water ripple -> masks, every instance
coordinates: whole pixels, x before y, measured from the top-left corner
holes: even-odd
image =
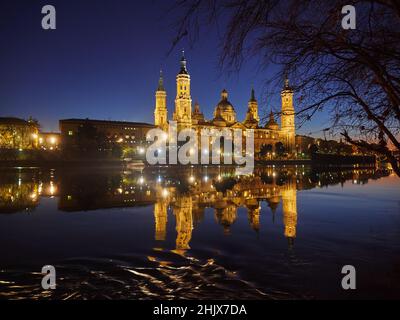
[[[64,261],[56,266],[57,274],[57,290],[43,290],[40,285],[42,277],[41,273],[18,270],[0,270],[0,299],[58,299],[63,300],[80,299],[245,299],[272,299],[293,298],[288,294],[277,290],[267,293],[262,291],[251,283],[244,280],[235,272],[230,271],[218,264],[212,259],[205,261],[200,261],[192,257],[185,257],[175,252],[155,250],[153,254],[145,259],[139,256],[114,259],[79,259]]]

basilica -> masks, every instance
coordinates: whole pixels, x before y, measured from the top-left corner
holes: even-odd
[[[173,121],[177,121],[178,131],[187,128],[191,128],[200,133],[201,129],[221,129],[225,128],[247,130],[254,129],[254,149],[257,155],[263,146],[270,146],[271,154],[275,152],[276,145],[280,142],[283,144],[286,153],[291,154],[295,152],[295,113],[293,105],[293,91],[287,79],[281,92],[282,103],[281,110],[281,127],[275,120],[274,115],[271,110],[269,119],[265,125],[261,125],[258,109],[258,104],[255,94],[254,89],[251,90],[250,98],[248,103],[246,116],[243,122],[238,121],[235,109],[229,100],[229,96],[227,90],[222,90],[221,97],[214,110],[213,118],[210,120],[206,120],[197,102],[192,108],[191,87],[191,79],[187,67],[187,62],[183,53],[180,62],[180,70],[176,77],[176,89],[175,108],[173,114]],[[155,96],[156,100],[155,106],[154,117],[155,126],[156,126],[166,131],[168,124],[167,93],[164,87],[162,72],[159,81]]]

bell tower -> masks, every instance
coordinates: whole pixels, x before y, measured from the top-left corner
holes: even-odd
[[[177,93],[175,101],[175,111],[173,117],[174,121],[176,121],[178,126],[178,131],[184,128],[188,128],[191,126],[192,116],[192,102],[190,90],[190,76],[187,71],[186,60],[184,55],[184,51],[182,51],[182,57],[180,61],[180,71],[176,77],[177,89]]]
[[[284,87],[281,93],[282,103],[281,129],[283,140],[288,153],[293,153],[295,148],[295,112],[293,104],[293,89],[290,87],[288,78],[286,76]]]
[[[260,120],[258,113],[258,103],[255,97],[255,92],[253,87],[251,91],[251,95],[250,99],[248,103],[248,109],[251,113],[253,117],[257,122],[257,126]]]
[[[168,124],[168,116],[167,103],[166,99],[167,95],[164,87],[162,71],[160,71],[160,76],[158,84],[158,87],[155,96],[156,102],[154,114],[154,124],[158,127],[164,130],[167,128]]]

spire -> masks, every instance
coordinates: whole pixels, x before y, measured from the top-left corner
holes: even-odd
[[[256,102],[255,94],[254,87],[252,87],[251,94],[250,102],[251,101],[252,102]]]
[[[226,89],[223,89],[221,93],[221,99],[223,100],[227,100],[228,96],[228,93]]]
[[[289,81],[288,74],[289,73],[285,72],[284,79],[284,86],[283,90],[289,90],[291,91],[292,89],[289,84]]]
[[[160,71],[160,75],[158,83],[158,87],[157,91],[165,91],[163,79],[163,74],[161,69]]]
[[[184,54],[184,50],[182,50],[182,56],[180,62],[181,69],[180,70],[180,74],[188,74],[187,68],[187,64],[186,59]]]

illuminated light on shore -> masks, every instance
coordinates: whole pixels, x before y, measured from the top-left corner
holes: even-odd
[[[169,191],[167,189],[163,189],[162,194],[163,197],[165,198],[169,196]]]
[[[205,176],[203,177],[205,178],[203,178],[205,182],[208,182],[209,178],[207,175]]]
[[[141,176],[138,181],[140,183],[138,184],[142,184],[146,181],[145,180],[143,176]]]
[[[195,177],[194,176],[190,176],[189,178],[189,182],[192,183],[196,182],[195,181]]]

